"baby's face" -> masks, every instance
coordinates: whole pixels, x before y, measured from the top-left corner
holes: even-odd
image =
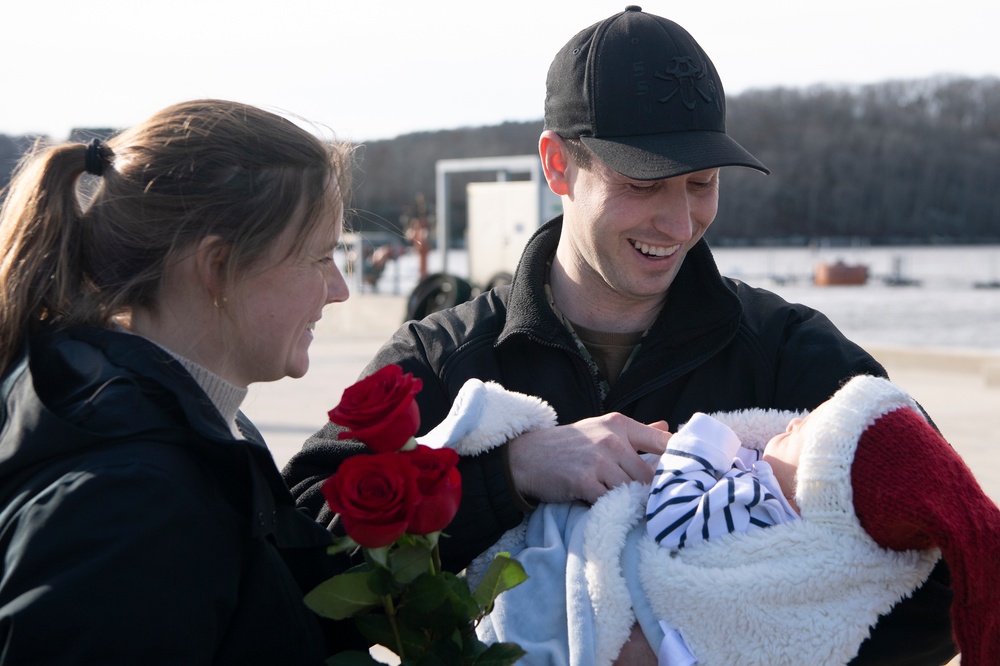
[[[769,440],[764,449],[764,455],[771,455],[790,463],[789,455],[793,456],[796,468],[802,445],[803,437],[801,433],[803,427],[812,416],[824,409],[827,403],[825,402],[809,413],[802,417],[797,417],[790,420],[784,432],[780,433]]]
[[[785,430],[771,438],[765,446],[764,451],[764,456],[774,456],[783,459],[785,457],[782,452],[788,452],[794,449],[801,449],[801,441],[802,437],[800,433],[802,427],[806,422],[810,415],[808,414],[803,417],[797,417],[790,420]],[[794,456],[797,461],[798,456],[797,454]]]
[[[794,500],[795,490],[795,478],[805,438],[802,434],[803,427],[811,416],[817,413],[823,405],[805,416],[791,419],[784,432],[780,433],[769,440],[764,449],[762,459],[770,465],[785,496],[798,512],[798,508]]]

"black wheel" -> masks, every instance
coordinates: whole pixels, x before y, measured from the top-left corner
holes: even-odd
[[[487,291],[496,287],[511,284],[513,277],[509,272],[499,272],[491,277],[487,284],[486,289]]]
[[[467,281],[458,277],[442,273],[436,273],[427,276],[418,283],[411,293],[408,299],[406,320],[421,319],[434,312],[452,307],[460,303],[470,300],[473,294],[472,285]]]

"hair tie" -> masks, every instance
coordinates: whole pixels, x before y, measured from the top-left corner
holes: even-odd
[[[94,138],[87,146],[85,157],[85,171],[89,174],[100,177],[109,163],[113,153],[104,145],[100,139]]]

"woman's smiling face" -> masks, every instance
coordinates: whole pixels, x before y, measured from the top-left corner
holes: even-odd
[[[299,250],[288,254],[294,246],[299,225],[291,224],[278,238],[261,263],[262,269],[252,270],[240,280],[238,287],[228,305],[232,312],[232,337],[227,346],[230,350],[227,365],[231,376],[241,385],[262,381],[273,381],[287,376],[302,377],[309,367],[308,349],[313,339],[315,326],[322,316],[322,310],[327,304],[346,301],[350,294],[347,284],[334,259],[333,253],[342,232],[342,209],[339,205],[323,213],[326,218],[316,225]]]

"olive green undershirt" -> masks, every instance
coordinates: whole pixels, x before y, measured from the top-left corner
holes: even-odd
[[[614,384],[628,362],[636,346],[641,340],[645,331],[617,333],[602,332],[587,328],[579,324],[571,322],[574,332],[586,348],[597,365],[602,377],[608,382],[609,386]]]

